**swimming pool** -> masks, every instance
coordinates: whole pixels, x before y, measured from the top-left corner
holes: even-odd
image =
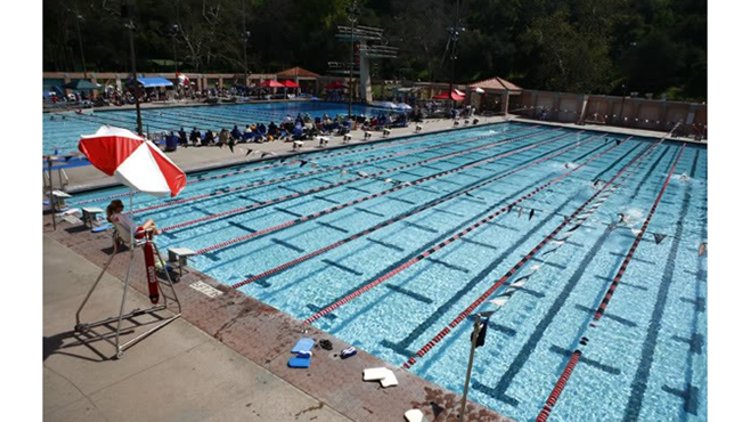
[[[179,131],[182,126],[188,132],[194,127],[198,127],[202,132],[208,129],[217,130],[224,128],[231,130],[235,124],[242,128],[246,125],[262,122],[266,124],[270,121],[280,122],[289,114],[294,118],[300,113],[308,113],[313,117],[322,117],[324,112],[333,117],[339,114],[348,114],[348,104],[317,101],[297,101],[254,104],[245,104],[152,108],[142,108],[143,131]],[[134,109],[118,111],[87,111],[83,114],[67,113],[43,114],[43,155],[53,154],[56,149],[60,154],[76,152],[80,135],[94,133],[101,126],[105,124],[126,128],[135,131],[136,123],[136,113]],[[375,107],[368,107],[354,104],[353,113],[357,114],[374,115],[387,110]]]
[[[517,420],[595,421],[707,420],[707,254],[699,255],[699,247],[707,238],[707,149],[703,146],[512,123],[407,138],[190,175],[188,186],[178,198],[162,200],[140,195],[134,196],[135,219],[154,218],[166,231],[157,239],[160,247],[186,247],[201,252],[190,262],[194,268],[371,353],[461,394],[470,349],[471,314],[492,310],[485,345],[475,354],[470,399]],[[106,206],[111,198],[124,196],[125,189],[108,189],[76,195],[70,204]]]

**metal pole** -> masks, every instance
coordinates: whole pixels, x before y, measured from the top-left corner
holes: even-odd
[[[353,33],[354,25],[354,16],[352,12],[349,17],[351,30],[350,35],[350,61],[349,65],[350,69],[349,74],[349,96],[348,115],[350,119],[352,115],[353,89],[353,77],[354,55],[354,37]]]
[[[140,102],[140,93],[139,84],[137,80],[137,74],[135,54],[134,41],[133,33],[135,28],[132,18],[129,23],[129,39],[131,58],[131,62],[133,77],[137,118],[137,130],[139,136],[143,136],[141,113]]]
[[[246,26],[246,1],[243,0],[243,35],[242,33],[243,40],[244,62],[244,77],[243,86],[247,86],[248,84],[247,58],[247,46],[248,40]]]
[[[620,115],[620,119],[621,125],[623,125],[625,120],[624,119],[624,114],[623,116],[624,110],[624,104],[626,97],[626,93],[627,89],[626,84],[622,85],[623,90],[623,94],[621,102]]]
[[[461,403],[461,408],[459,416],[459,421],[462,422],[464,421],[466,403],[468,392],[473,363],[473,360],[476,347],[476,344],[479,332],[480,322],[480,316],[476,315],[473,328],[472,343],[469,361],[467,371],[465,383],[464,390]]]
[[[172,34],[173,53],[173,57],[175,72],[175,78],[178,78],[178,73],[179,73],[177,60],[176,49],[176,34]]]
[[[449,89],[448,94],[451,106],[451,109],[455,108],[455,103],[453,99],[453,83],[455,76],[455,64],[456,58],[455,54],[456,46],[458,35],[458,24],[459,2],[461,0],[456,0],[456,11],[455,11],[453,27],[451,29],[451,39],[452,43],[451,58],[451,73],[449,85]]]
[[[55,203],[53,193],[53,184],[51,175],[52,167],[52,157],[51,155],[47,157],[48,163],[48,168],[49,190],[49,199],[50,207],[52,211],[52,216],[53,230],[57,230],[56,229]]]
[[[76,15],[76,27],[79,41],[79,45],[81,56],[84,79],[88,79],[86,66],[83,46],[81,34],[79,21],[83,19],[84,18],[80,15]]]

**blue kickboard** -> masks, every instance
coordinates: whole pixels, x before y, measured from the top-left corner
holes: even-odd
[[[290,358],[288,362],[288,366],[292,368],[308,368],[310,364],[312,354],[308,353],[299,353],[296,357]]]
[[[91,232],[96,233],[102,232],[107,230],[111,228],[112,227],[110,224],[106,224],[101,226],[95,227],[91,230]]]
[[[309,352],[312,348],[314,346],[315,342],[312,338],[301,338],[295,345],[292,350],[292,353],[307,352]]]

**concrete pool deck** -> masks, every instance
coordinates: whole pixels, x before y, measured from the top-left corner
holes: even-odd
[[[431,422],[457,422],[460,396],[362,351],[345,361],[337,353],[350,345],[190,269],[175,286],[182,305],[182,317],[128,349],[120,360],[113,360],[114,347],[92,336],[73,332],[75,311],[111,253],[111,238],[107,233],[94,234],[81,226],[63,222],[53,232],[49,215],[44,217],[43,239],[44,281],[43,373],[44,419],[50,421],[134,421],[157,420],[194,421],[404,421],[403,413],[412,408],[420,408]],[[83,321],[89,321],[114,315],[119,308],[129,253],[120,251],[115,257],[102,283],[83,312]],[[291,348],[300,337],[331,340],[334,350],[327,351],[315,346],[309,370],[287,368]],[[127,308],[150,306],[146,296],[145,273],[142,253],[137,252]],[[398,386],[383,389],[377,382],[362,382],[362,369],[382,366],[392,369],[398,378]],[[466,421],[512,421],[470,401]],[[200,281],[222,292],[213,298],[191,287]],[[124,341],[140,332],[140,326],[153,320],[145,315],[132,318],[135,332],[125,336]],[[170,312],[161,310],[160,317],[169,317]]]

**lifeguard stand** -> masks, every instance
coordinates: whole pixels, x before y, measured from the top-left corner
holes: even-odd
[[[127,349],[146,337],[175,320],[181,317],[181,305],[165,263],[156,244],[146,237],[140,240],[126,241],[129,236],[119,232],[116,228],[112,234],[113,247],[112,252],[104,267],[78,309],[76,313],[76,324],[74,329],[77,333],[86,334],[91,334],[111,344],[115,349],[115,358],[120,359]],[[130,253],[129,263],[123,290],[122,298],[118,315],[91,322],[81,322],[81,314],[89,299],[101,280],[106,271],[119,251],[121,245],[127,245]],[[125,308],[135,254],[136,249],[142,249],[146,243],[150,243],[163,271],[162,273],[166,280],[156,277],[160,296],[159,302],[146,309],[135,309],[126,313]],[[151,326],[147,330],[126,341],[121,338],[124,333],[141,326]],[[177,306],[176,314],[167,317],[156,314],[161,311],[166,310],[170,302]],[[143,323],[136,323],[132,318],[147,315],[153,316],[154,321]],[[108,332],[104,332],[103,327],[108,329]],[[126,326],[123,321],[131,323]],[[116,321],[116,327],[112,326]]]

